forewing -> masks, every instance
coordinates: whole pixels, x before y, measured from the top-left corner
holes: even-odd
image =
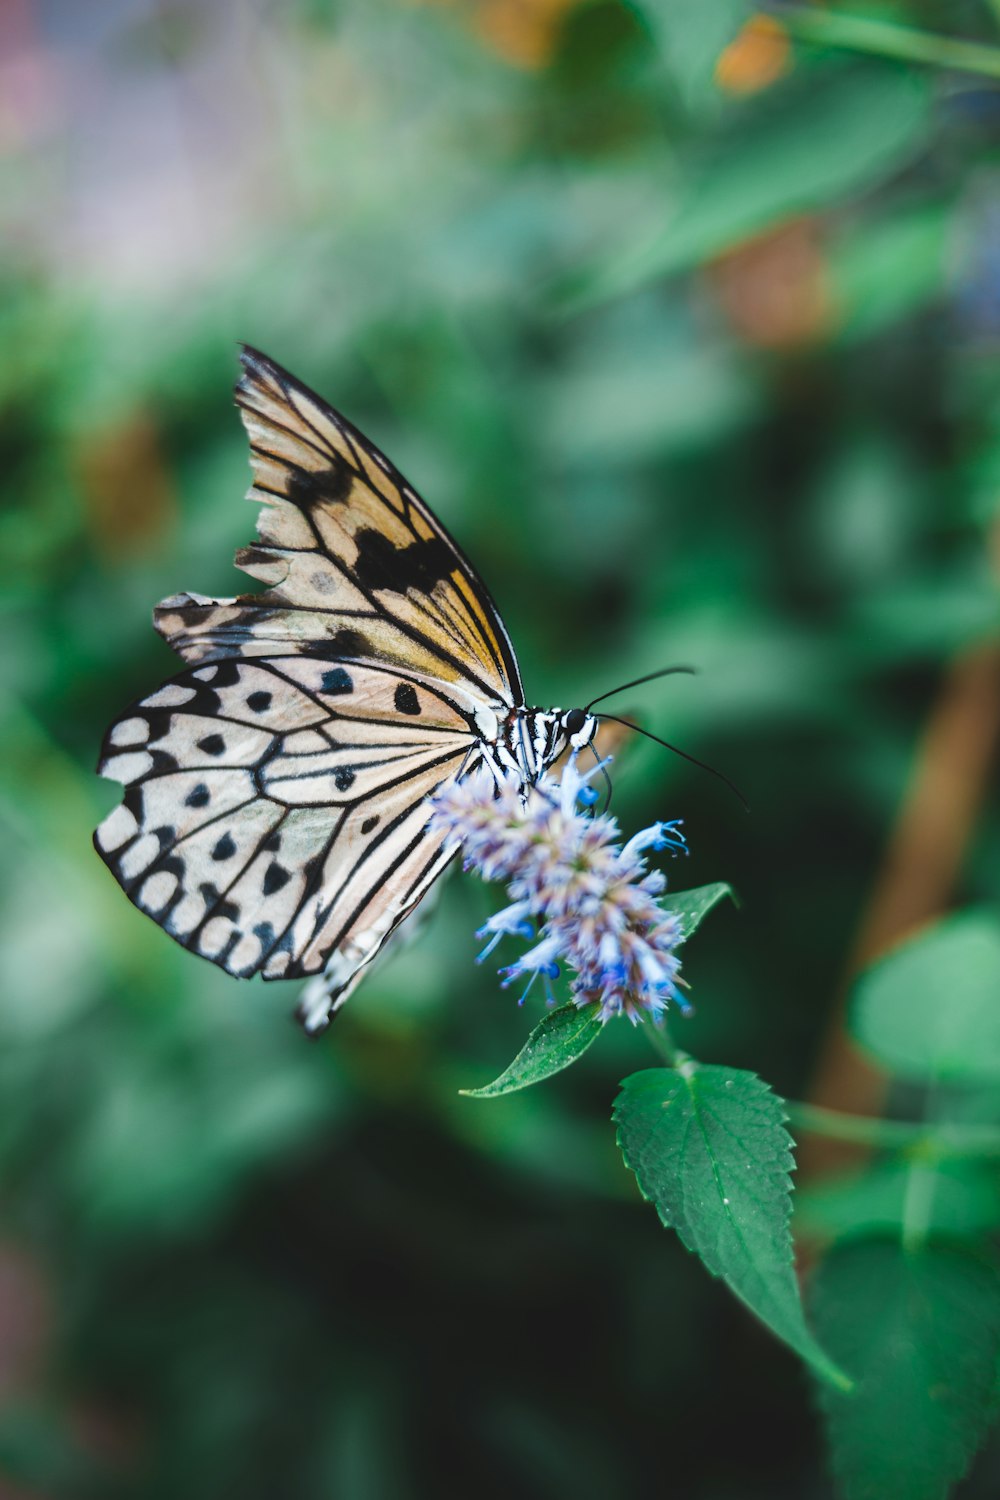
[[[186,661],[297,652],[321,653],[333,659],[368,659],[409,669],[447,682],[477,700],[508,707],[524,701],[517,666],[508,635],[481,579],[433,514],[394,466],[345,419],[266,356],[246,348],[236,398],[249,437],[254,480],[247,497],[261,503],[257,544],[236,553],[240,568],[269,586],[265,591],[225,601],[187,593],[163,601],[154,617],[158,629]]]
[[[131,900],[184,946],[242,977],[288,978],[316,973],[337,953],[341,990],[418,900],[446,859],[438,837],[428,834],[426,797],[443,781],[466,770],[477,759],[477,740],[446,686],[371,664],[335,665],[317,658],[291,656],[210,663],[179,675],[124,714],[108,731],[98,770],[126,785],[125,799],[98,828],[94,843]]]

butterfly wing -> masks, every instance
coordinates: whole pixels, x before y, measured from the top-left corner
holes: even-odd
[[[329,964],[322,1014],[314,999],[306,1023],[320,1030],[331,1005],[344,995],[396,925],[411,910],[453,854],[428,830],[425,799],[442,781],[478,764],[477,740],[457,702],[439,685],[376,664],[333,665],[322,659],[294,656],[216,662],[182,673],[137,704],[109,729],[98,770],[127,786],[124,800],[98,828],[94,843],[131,900],[184,946],[241,977],[289,978],[317,973]]]
[[[123,801],[98,828],[93,842],[131,899],[185,947],[236,975],[282,978],[322,974],[307,991],[302,1020],[317,1032],[452,856],[427,829],[426,798],[440,783],[477,765],[483,739],[496,739],[499,718],[524,701],[512,645],[481,579],[403,475],[349,423],[267,357],[246,349],[236,401],[249,436],[253,475],[248,497],[261,503],[257,543],[237,552],[237,564],[267,587],[234,599],[184,593],[160,602],[153,623],[191,668],[127,710],[106,734],[99,771],[127,786]]]
[[[481,579],[424,502],[392,464],[345,419],[265,355],[243,349],[244,373],[235,395],[249,437],[254,480],[247,497],[261,503],[257,544],[236,553],[237,566],[269,586],[259,593],[226,600],[185,593],[163,601],[154,615],[156,627],[187,662],[294,652],[369,660],[402,667],[448,683],[469,701],[507,710],[524,702],[518,668],[509,637]]]
[[[261,504],[257,544],[237,552],[236,563],[267,588],[229,600],[184,593],[163,601],[153,616],[158,630],[191,668],[127,711],[107,733],[99,770],[126,785],[125,798],[94,835],[98,850],[132,900],[184,946],[238,975],[271,978],[321,974],[306,992],[303,1019],[309,1029],[320,1030],[390,934],[419,901],[452,855],[427,828],[426,797],[445,780],[477,766],[483,740],[496,739],[499,719],[524,700],[510,639],[480,578],[433,514],[394,466],[347,421],[266,356],[245,348],[236,398],[250,441],[254,481],[248,496]]]

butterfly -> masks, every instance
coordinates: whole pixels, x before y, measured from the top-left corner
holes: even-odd
[[[235,564],[266,588],[230,599],[183,592],[160,602],[153,624],[188,667],[115,719],[104,739],[98,773],[124,784],[124,798],[95,831],[95,846],[131,901],[184,947],[239,977],[286,979],[310,976],[297,1014],[309,1033],[321,1033],[388,939],[424,897],[458,850],[431,827],[429,797],[445,782],[486,767],[498,782],[514,776],[526,790],[562,752],[591,744],[598,722],[588,711],[528,708],[510,636],[478,573],[412,486],[359,430],[270,358],[244,345],[235,399],[249,438],[253,481],[247,497],[260,505],[255,543],[236,552]]]

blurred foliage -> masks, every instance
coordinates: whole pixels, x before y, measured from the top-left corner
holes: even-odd
[[[716,781],[644,742],[616,763],[615,809],[625,827],[682,815],[692,852],[683,885],[732,881],[742,909],[723,905],[684,957],[696,1013],[677,1038],[701,1058],[751,1070],[800,1100],[841,1033],[838,999],[898,815],[906,815],[954,665],[996,639],[1000,432],[1000,93],[993,79],[806,45],[728,0],[301,1],[288,5],[19,2],[4,13],[0,159],[4,617],[0,1005],[0,1487],[15,1497],[374,1497],[680,1493],[698,1500],[828,1494],[823,1443],[799,1366],[661,1230],[616,1155],[609,1113],[616,1080],[650,1062],[641,1028],[614,1027],[562,1078],[488,1103],[456,1091],[501,1071],[534,1024],[472,963],[485,893],[455,878],[413,946],[372,976],[323,1044],[308,1046],[288,1020],[295,987],[237,983],[183,953],[127,904],[91,851],[90,831],[118,794],[91,774],[105,722],[173,670],[148,621],[151,604],[175,590],[235,591],[231,552],[251,534],[245,443],[228,395],[238,338],[264,348],[349,413],[414,480],[483,571],[516,640],[531,702],[568,704],[673,661],[702,671],[622,698],[651,728],[735,777],[753,806],[749,819]],[[806,1255],[835,1240],[818,1292],[835,1357],[895,1371],[901,1345],[874,1347],[864,1308],[897,1274],[884,1243],[924,1188],[904,1152],[799,1177]],[[977,1401],[925,1435],[957,1476],[984,1428],[991,1292],[969,1295],[961,1271],[996,1221],[996,1160],[941,1165],[910,1290],[942,1286],[968,1330]],[[938,904],[995,907],[1000,887],[1000,817],[984,778],[966,831],[934,817],[926,864],[956,871]],[[907,1065],[885,1089],[886,1126],[949,1111],[973,1129],[997,1124],[995,1087],[949,1094]],[[1000,46],[1000,17],[985,0],[857,2],[857,12]],[[950,1379],[952,1352],[931,1315],[913,1337],[911,1370]],[[962,728],[993,771],[996,673]],[[1000,1452],[987,1447],[958,1492],[967,1500],[996,1494]],[[836,1408],[843,1453],[874,1442]],[[987,1025],[995,1031],[996,991],[972,976]],[[880,1057],[919,1041],[880,1030]],[[897,1434],[896,1407],[878,1415],[877,1432]]]
[[[902,1076],[922,1080],[930,1075],[942,1081],[996,1080],[1000,1072],[1000,1007],[995,1000],[1000,991],[1000,925],[992,915],[962,914],[897,950],[867,973],[858,988],[853,1025],[858,1039],[889,1069]]]
[[[834,1438],[835,1459],[848,1500],[899,1494],[911,1500],[935,1500],[947,1492],[947,1481],[961,1475],[992,1417],[997,1359],[995,1331],[1000,1320],[1000,1288],[995,1269],[940,1245],[906,1251],[888,1241],[874,1240],[835,1251],[825,1259],[816,1279],[816,1311],[820,1329],[862,1381],[857,1400],[824,1392]],[[923,1421],[913,1426],[914,1410],[923,1411]],[[928,1403],[927,1390],[937,1393]]]

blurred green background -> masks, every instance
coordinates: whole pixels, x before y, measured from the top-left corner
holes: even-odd
[[[4,1499],[498,1496],[826,1497],[831,1494],[811,1396],[801,1370],[661,1228],[617,1157],[608,1113],[618,1078],[652,1059],[641,1032],[616,1025],[570,1074],[499,1102],[457,1096],[502,1069],[534,1023],[472,958],[491,893],[456,877],[417,943],[371,978],[318,1046],[290,1023],[296,986],[239,983],[184,953],[130,907],[90,848],[90,831],[119,795],[91,774],[105,723],[177,666],[149,625],[152,603],[177,590],[236,592],[231,553],[252,535],[245,442],[230,396],[237,339],[260,346],[346,411],[412,478],[484,573],[517,642],[530,703],[569,705],[660,665],[690,661],[702,670],[623,698],[654,729],[733,776],[753,806],[748,818],[720,784],[647,743],[628,749],[615,771],[615,810],[625,826],[682,816],[692,850],[673,882],[732,881],[743,905],[715,912],[684,958],[696,1013],[678,1037],[702,1058],[755,1069],[787,1096],[879,1108],[884,1090],[842,1042],[838,998],[854,960],[940,908],[1000,891],[1000,809],[991,791],[1000,708],[996,567],[1000,553],[1000,85],[986,77],[805,43],[735,0],[408,0],[7,0],[0,12],[0,446],[3,480],[2,1000],[0,1018],[0,1494]],[[854,11],[1000,46],[1000,8],[980,0],[913,0]],[[821,1238],[823,1162],[803,1158],[799,1196]],[[983,1453],[961,1495],[996,1495],[1000,1451]]]

